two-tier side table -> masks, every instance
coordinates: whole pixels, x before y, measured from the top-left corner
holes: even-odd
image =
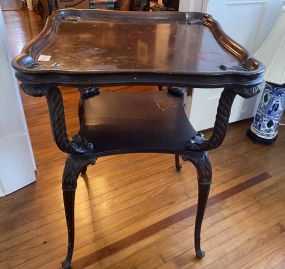
[[[207,152],[220,146],[226,133],[232,104],[236,95],[249,98],[259,93],[263,77],[264,66],[255,59],[248,51],[228,37],[221,29],[219,25],[211,16],[201,13],[159,12],[155,13],[82,10],[61,10],[55,12],[49,18],[42,32],[25,46],[21,54],[14,59],[13,64],[22,89],[26,94],[37,97],[46,96],[54,140],[60,150],[68,154],[63,175],[62,186],[68,234],[68,247],[66,260],[61,264],[65,268],[70,268],[74,245],[74,206],[76,183],[80,173],[86,173],[87,166],[95,163],[98,157],[116,154],[149,152],[175,154],[177,171],[179,169],[178,156],[193,163],[198,172],[198,202],[195,229],[195,249],[197,258],[202,258],[204,254],[200,247],[200,235],[202,222],[207,201],[212,177],[211,167]],[[183,87],[216,88],[220,87],[224,88],[220,98],[213,132],[209,139],[194,130],[185,114],[183,106],[183,91],[172,86]],[[78,134],[70,139],[67,133],[61,91],[58,86],[62,85],[77,87],[80,93],[78,110],[79,118]],[[169,86],[169,92],[160,91],[149,93],[133,93],[100,91],[99,87],[110,85],[144,85]],[[205,108],[201,107],[202,114]]]

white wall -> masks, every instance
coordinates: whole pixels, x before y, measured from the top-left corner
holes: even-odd
[[[1,184],[1,180],[0,182],[0,197],[5,195],[3,188]]]
[[[0,171],[0,196],[6,195],[35,181],[35,172],[36,168],[29,137],[26,124],[18,86],[12,69],[10,63],[11,61],[8,55],[5,27],[2,12],[0,6],[0,82],[1,80],[0,89]]]
[[[203,8],[203,0],[180,0],[179,5],[179,11],[192,11],[201,12]]]

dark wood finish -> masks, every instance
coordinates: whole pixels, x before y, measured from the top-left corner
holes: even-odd
[[[251,143],[244,134],[251,122],[251,120],[231,124],[223,144],[216,150],[210,152],[214,176],[204,221],[202,241],[203,247],[207,252],[206,259],[200,261],[194,258],[192,229],[194,229],[197,196],[194,168],[190,165],[184,164],[181,173],[174,172],[172,155],[162,154],[139,154],[121,155],[99,158],[95,166],[90,167],[90,172],[78,181],[75,205],[76,227],[75,254],[72,265],[74,269],[90,267],[106,269],[147,268],[200,268],[255,268],[280,269],[284,267],[284,200],[284,158],[285,128],[280,128],[278,138],[274,146],[264,147]],[[66,253],[66,232],[63,203],[60,193],[60,178],[65,158],[58,150],[50,135],[48,113],[44,98],[34,98],[21,94],[30,135],[38,167],[37,182],[8,196],[0,198],[0,268],[18,269],[37,268],[45,269],[58,268]],[[4,16],[8,39],[8,47],[12,55],[16,55],[25,41],[30,39],[40,30],[38,17],[35,13],[26,11],[19,12],[5,11]],[[78,131],[77,107],[79,95],[76,89],[65,89],[63,94],[69,134],[74,134]],[[134,86],[136,87],[107,87],[111,91],[121,91],[136,92],[157,91],[157,87]],[[204,136],[211,134],[207,131]]]
[[[58,11],[49,19],[43,32],[25,47],[22,52],[12,63],[17,71],[16,75],[22,82],[22,89],[26,94],[37,97],[46,96],[54,140],[61,151],[69,154],[65,166],[62,184],[68,234],[68,247],[66,259],[62,264],[63,268],[70,268],[74,246],[74,207],[76,183],[80,173],[85,174],[89,164],[94,164],[97,158],[114,154],[148,152],[153,153],[176,153],[176,169],[180,170],[179,155],[185,160],[192,162],[196,168],[198,176],[198,201],[195,228],[195,249],[197,258],[202,258],[205,253],[201,250],[200,241],[201,229],[212,177],[212,171],[207,151],[218,147],[223,142],[226,132],[232,103],[237,94],[247,99],[259,93],[259,85],[262,81],[264,67],[244,49],[225,35],[214,20],[207,14],[193,13],[126,13],[74,10]],[[198,86],[208,87],[225,86],[217,111],[216,121],[212,136],[209,140],[205,140],[203,135],[197,134],[186,117],[183,107],[184,91],[171,85],[179,86],[184,85],[188,87]],[[59,85],[76,85],[80,93],[78,112],[80,129],[71,140],[67,133],[63,101]],[[138,84],[168,86],[168,93],[160,91],[155,93],[111,93],[98,90],[98,86],[120,84],[134,85]],[[142,62],[137,52],[133,51],[133,42],[140,40],[153,50],[154,40],[168,39],[168,47],[163,58],[159,55],[149,53]],[[51,55],[51,61],[43,63],[38,60],[40,54]],[[183,32],[183,38],[187,37],[185,42],[175,42],[171,38]],[[106,29],[115,42],[110,45],[105,44],[105,35]],[[202,49],[202,36],[206,38],[207,50]],[[168,32],[158,30],[166,27],[170,28]],[[145,28],[152,33],[144,36]],[[123,50],[128,43],[131,49]],[[155,56],[159,57],[158,62],[153,61]],[[79,32],[78,36],[74,37],[74,31]],[[135,23],[129,23],[135,18]],[[66,54],[66,50],[73,53]]]
[[[74,268],[84,268],[88,266],[120,251],[128,247],[137,242],[146,238],[183,220],[188,218],[196,214],[196,205],[185,208],[178,212],[135,233],[131,235],[113,243],[86,256],[74,262]],[[239,184],[223,192],[213,196],[208,200],[208,206],[211,207],[225,200],[230,197],[234,196],[251,187],[270,179],[272,177],[267,173],[262,173]],[[208,192],[207,188],[210,186],[207,184],[203,187],[202,183],[200,193],[204,187],[206,190],[207,194]],[[211,211],[208,215],[210,216],[216,212]],[[204,252],[200,252],[201,256],[203,256]],[[198,237],[197,241],[201,240]],[[201,220],[196,220],[196,222]]]
[[[82,171],[86,170],[86,167],[90,164],[94,165],[96,161],[96,157],[92,154],[90,154],[85,157],[80,157],[70,155],[67,159],[64,170],[62,184],[63,196],[67,226],[68,234],[68,243],[67,254],[66,258],[62,263],[62,268],[68,268],[70,267],[73,254],[74,246],[74,210],[75,196],[75,192],[77,185],[77,180],[79,176]]]
[[[40,35],[28,44],[13,62],[18,78],[32,84],[48,84],[52,81],[57,84],[70,85],[117,85],[128,84],[177,85],[209,87],[242,86],[254,86],[260,83],[263,79],[262,75],[264,68],[249,52],[229,38],[221,29],[216,21],[209,15],[200,13],[162,12],[153,13],[135,12],[123,12],[80,10],[56,11],[48,20],[45,28]],[[166,50],[155,50],[156,41],[167,43]],[[38,62],[40,54],[52,56],[49,62]],[[143,56],[138,49],[140,43],[147,48],[147,56]],[[67,49],[70,55],[65,56]],[[108,40],[104,36],[108,32]],[[74,32],[80,33],[75,37]],[[123,31],[127,35],[121,35]]]
[[[90,142],[94,144],[94,148],[93,152],[98,156],[108,155],[121,153],[150,152],[179,153],[186,153],[185,145],[189,138],[195,136],[196,132],[190,124],[185,114],[183,106],[183,99],[172,96],[163,92],[151,93],[116,93],[101,91],[99,95],[85,100],[85,114],[84,123],[79,132],[80,136],[85,138]]]
[[[206,207],[211,184],[212,180],[212,170],[210,162],[206,151],[203,155],[199,156],[192,155],[184,156],[184,160],[187,160],[192,162],[196,168],[198,176],[198,202],[196,218],[195,225],[195,246],[196,256],[201,259],[205,256],[205,252],[201,250],[200,236],[202,224]]]
[[[182,165],[180,163],[180,158],[179,154],[175,154],[175,164],[177,172],[178,172],[182,169]]]
[[[165,6],[167,10],[172,11],[178,11],[179,7],[179,2],[181,1],[177,0],[162,0],[163,5]]]
[[[248,89],[247,94],[243,91],[235,89],[224,89],[221,95],[218,106],[216,118],[212,135],[208,140],[204,139],[202,134],[199,134],[191,139],[186,146],[189,150],[198,151],[203,151],[215,149],[221,145],[225,137],[229,120],[232,105],[235,97],[239,95],[244,98],[248,98],[252,97],[256,95],[260,92],[260,85],[256,85],[258,86]]]

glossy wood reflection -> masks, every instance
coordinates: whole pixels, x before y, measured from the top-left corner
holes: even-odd
[[[13,58],[20,53],[23,47],[31,38],[36,36],[43,28],[43,24],[40,17],[33,12],[28,10],[16,10],[12,11],[3,11],[4,20],[7,31],[7,36],[9,45],[8,48],[12,58]]]
[[[264,66],[247,50],[227,36],[218,23],[210,15],[196,12],[119,12],[115,11],[67,9],[56,11],[50,16],[42,33],[26,46],[22,53],[12,61],[12,65],[17,70],[16,77],[23,82],[44,85],[55,83],[59,85],[95,85],[99,86],[118,85],[170,85],[206,88],[214,88],[236,86],[243,86],[246,92],[249,87],[259,85],[263,80]],[[43,60],[41,55],[48,56]]]
[[[231,65],[238,65],[239,61],[234,56],[229,54],[218,44],[210,30],[201,25],[195,25],[190,27],[185,21],[173,21],[157,23],[156,21],[145,22],[125,20],[126,21],[118,23],[110,21],[95,22],[87,19],[83,24],[79,23],[62,22],[58,27],[56,35],[52,42],[42,52],[42,54],[51,56],[51,65],[55,63],[59,63],[62,70],[98,70],[102,71],[109,70],[113,72],[117,70],[130,70],[128,69],[176,72],[202,72],[213,71],[220,72],[220,64]],[[66,51],[70,51],[68,57],[66,57]],[[129,33],[123,36],[122,33]],[[74,32],[79,33],[74,36]],[[204,47],[199,47],[202,43]]]
[[[203,229],[202,243],[208,255],[201,262],[194,258],[193,239],[193,230],[195,209],[197,198],[197,188],[195,170],[191,165],[185,163],[180,173],[175,172],[172,155],[150,154],[137,154],[103,158],[98,160],[96,166],[89,169],[88,175],[79,179],[76,201],[76,233],[74,269],[109,268],[115,269],[148,268],[170,269],[177,268],[252,268],[257,269],[284,268],[285,264],[284,250],[285,234],[285,181],[284,158],[285,130],[281,126],[278,140],[270,147],[254,144],[245,137],[245,130],[250,126],[250,120],[230,125],[228,135],[222,147],[211,153],[213,169],[213,184]],[[19,269],[57,269],[65,254],[66,231],[61,193],[61,178],[65,154],[60,153],[52,140],[45,100],[23,96],[24,107],[38,168],[38,182],[0,200],[0,268]],[[10,44],[8,49],[17,53],[21,41],[13,40],[14,33],[28,40],[39,28],[40,20],[30,12],[31,23],[21,12],[13,13],[4,12]],[[77,111],[73,110],[77,105],[79,96],[75,90],[63,92],[68,118],[68,127],[72,134],[78,129]],[[157,88],[135,87],[115,87],[111,91],[157,91]]]

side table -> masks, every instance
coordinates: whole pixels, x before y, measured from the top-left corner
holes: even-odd
[[[120,12],[89,10],[58,10],[49,17],[45,27],[41,33],[24,47],[21,54],[16,57],[12,63],[17,77],[21,82],[21,88],[26,94],[36,97],[46,96],[54,140],[60,150],[68,154],[63,174],[62,185],[68,235],[68,244],[67,257],[62,264],[63,268],[70,268],[74,245],[74,206],[76,183],[80,173],[86,173],[88,165],[93,165],[99,157],[116,154],[146,152],[175,154],[192,163],[196,167],[198,176],[198,202],[195,229],[195,249],[197,258],[201,258],[205,255],[200,246],[200,233],[212,178],[212,171],[207,152],[220,146],[225,137],[232,104],[236,95],[248,98],[256,95],[263,80],[264,66],[259,62],[244,48],[228,37],[221,29],[219,25],[210,15],[200,13],[164,12],[153,13],[135,12]],[[109,85],[147,85],[210,88],[224,87],[217,110],[216,119],[212,134],[208,139],[194,130],[185,114],[183,106],[183,93],[179,92],[131,93],[99,91],[99,87]],[[72,139],[68,138],[60,85],[76,87],[80,91],[78,133]]]

